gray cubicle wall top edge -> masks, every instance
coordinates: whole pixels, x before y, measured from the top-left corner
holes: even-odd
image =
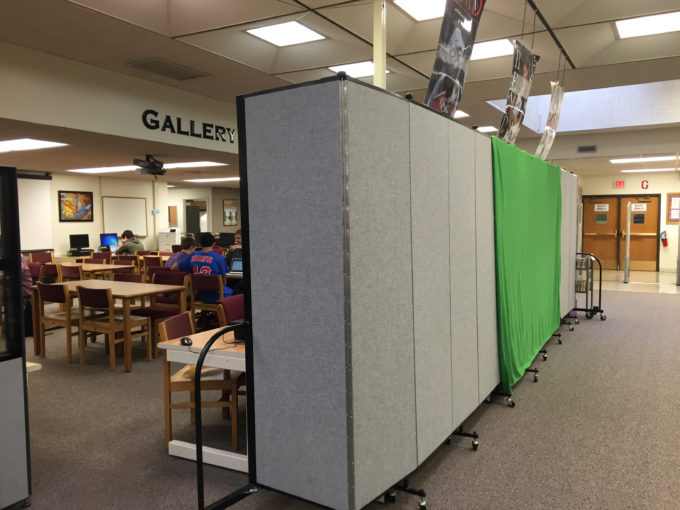
[[[409,103],[390,94],[348,82],[346,87],[347,129],[347,165],[348,171],[351,304],[351,346],[355,496],[354,503],[357,508],[364,506],[417,468],[412,282],[409,141]]]
[[[344,305],[342,193],[342,157],[338,84],[336,80],[244,98],[246,122],[251,290],[253,326],[253,357],[257,483],[333,508],[349,508],[349,452],[348,448]]]

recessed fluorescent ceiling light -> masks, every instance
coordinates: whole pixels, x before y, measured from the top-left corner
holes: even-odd
[[[421,21],[443,17],[445,10],[446,0],[431,0],[427,1],[419,0],[395,0],[394,3],[417,21]]]
[[[272,44],[281,47],[308,42],[325,39],[324,36],[314,31],[295,21],[282,23],[253,29],[246,30],[247,32]]]
[[[497,131],[498,130],[496,127],[490,126],[481,126],[477,128],[477,131],[484,133],[488,133]]]
[[[512,55],[514,51],[514,46],[509,39],[500,39],[498,40],[475,43],[473,47],[470,59],[473,60],[479,60],[503,56]]]
[[[186,168],[205,167],[226,166],[229,164],[207,161],[198,161],[196,162],[172,163],[164,164],[163,167],[165,169]]]
[[[625,20],[615,21],[617,29],[620,39],[658,34],[679,31],[680,31],[680,12],[674,12]]]
[[[167,188],[174,188],[177,186],[169,184],[168,183]]]
[[[454,114],[454,119],[465,118],[469,117],[470,115],[465,112],[461,110],[456,110]]]
[[[639,173],[660,172],[668,172],[675,171],[675,168],[660,168],[662,169],[656,168],[658,169],[639,169],[621,170],[622,173]]]
[[[613,164],[621,164],[636,163],[651,162],[672,161],[676,160],[677,156],[666,156],[646,157],[626,158],[612,159],[609,161]]]
[[[238,177],[229,177],[227,178],[214,178],[192,179],[185,179],[184,182],[193,182],[197,183],[206,182],[212,182],[233,181],[237,181],[241,179]]]
[[[38,140],[27,138],[22,139],[8,140],[0,142],[0,152],[22,151],[58,147],[67,145],[67,144],[55,142]]]
[[[360,78],[374,75],[374,65],[373,61],[366,61],[334,66],[327,68],[336,73],[345,72],[349,77]],[[390,70],[386,70],[386,74],[389,74]]]
[[[134,165],[126,165],[124,166],[102,167],[87,168],[75,169],[70,169],[66,172],[81,173],[110,173],[132,171],[141,167]]]

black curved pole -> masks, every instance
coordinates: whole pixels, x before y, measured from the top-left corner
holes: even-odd
[[[204,491],[203,468],[203,454],[201,407],[202,403],[201,396],[201,371],[205,358],[215,341],[226,333],[242,327],[247,326],[247,324],[242,323],[236,325],[228,326],[221,329],[214,333],[202,349],[196,364],[194,383],[195,403],[195,424],[196,430],[195,434],[196,450],[197,483],[198,510],[204,510]]]

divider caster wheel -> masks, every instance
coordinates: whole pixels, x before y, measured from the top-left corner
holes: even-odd
[[[601,314],[600,317],[600,318],[602,321],[606,320],[606,315]]]
[[[538,374],[535,373],[533,378],[533,382],[536,382],[534,383],[538,382]]]
[[[447,445],[450,445],[452,440],[452,436],[450,436],[445,440],[445,444]]]
[[[391,491],[386,492],[384,496],[385,503],[395,503],[396,501],[396,497],[397,495],[396,490],[389,490]]]
[[[427,506],[426,505],[426,500],[425,498],[421,498],[418,504],[418,506],[419,510],[426,510]]]
[[[569,331],[572,331],[573,333],[574,329],[573,325],[570,325],[569,327]]]
[[[587,312],[586,314],[586,318],[588,319],[592,319],[593,315],[591,312]]]
[[[575,319],[575,324],[579,324],[580,323],[579,319]]]
[[[562,345],[560,344],[562,344],[562,340],[561,337],[559,337],[557,338],[558,344]]]
[[[476,451],[478,449],[479,443],[478,439],[473,439],[472,444],[472,449]]]
[[[547,353],[543,353],[543,359],[545,362],[548,358],[548,354]]]
[[[506,399],[507,406],[512,408],[515,407],[515,403],[513,399],[509,397]]]

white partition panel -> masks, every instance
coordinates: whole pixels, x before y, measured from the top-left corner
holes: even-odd
[[[458,427],[462,422],[479,405],[478,396],[477,307],[476,233],[475,211],[476,207],[476,195],[475,132],[459,124],[449,122],[449,183],[450,225],[451,307],[450,312],[452,356],[451,355],[453,414],[452,428]]]
[[[493,183],[491,139],[480,134],[475,135],[476,172],[476,220],[477,292],[477,315],[479,366],[479,389],[478,402],[483,401],[500,382],[498,354],[496,292]]]
[[[347,120],[346,145],[348,181],[349,241],[350,260],[349,265],[351,321],[351,351],[354,482],[356,507],[364,506],[417,467],[416,437],[412,265],[410,241],[411,237],[409,141],[409,103],[402,99],[348,81],[346,98]]]
[[[413,261],[413,288],[418,456],[418,463],[423,462],[441,443],[443,438],[450,434],[453,419],[452,404],[450,303],[449,240],[449,176],[448,169],[449,151],[448,120],[416,105],[411,105],[410,134],[412,245]]]

